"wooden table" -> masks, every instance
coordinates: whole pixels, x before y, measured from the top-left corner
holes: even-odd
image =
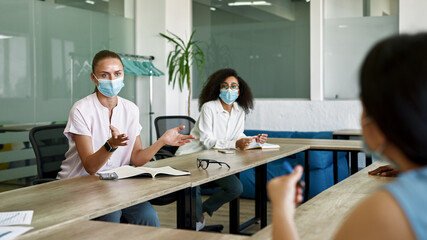
[[[203,151],[198,153],[166,159],[148,164],[150,166],[158,166],[169,165],[179,169],[191,171],[191,175],[185,176],[150,179],[152,178],[135,178],[112,181],[102,181],[96,176],[82,176],[61,180],[0,193],[0,211],[34,210],[32,225],[34,227],[33,232],[57,227],[61,225],[79,220],[86,220],[98,217],[106,214],[115,211],[177,191],[182,192],[178,209],[178,218],[185,221],[179,227],[195,228],[195,212],[187,209],[195,209],[195,191],[191,191],[194,187],[250,168],[259,166],[282,157],[294,154],[308,148],[308,146],[292,145],[287,145],[278,150],[270,150],[238,151],[234,154],[223,154],[213,150]],[[228,162],[232,169],[222,168],[213,164],[206,170],[197,169],[196,162],[196,157],[210,158]],[[266,223],[266,210],[259,213],[262,217],[264,225]],[[257,190],[265,193],[265,184],[263,184],[264,190]]]
[[[368,175],[368,171],[375,169],[379,166],[386,165],[384,162],[376,162],[371,165],[319,194],[296,209],[295,220],[298,232],[301,239],[331,239],[345,218],[355,206],[368,196],[381,188],[385,184],[394,181],[395,178]],[[270,225],[253,235],[251,239],[272,239],[271,234],[271,225]]]
[[[242,240],[248,240],[249,237],[238,235],[223,234],[219,233],[199,232],[187,230],[164,228],[160,228],[127,224],[123,224],[95,221],[89,221],[81,220],[70,223],[68,223],[43,231],[35,232],[26,234],[18,238],[19,240],[42,239],[46,240],[67,239],[77,239],[82,240],[86,239],[95,240],[109,240],[132,239],[156,240],[160,239],[193,240]]]
[[[273,150],[254,150],[242,151],[238,150],[233,154],[224,154],[214,150],[208,150],[149,163],[149,166],[160,167],[169,165],[179,169],[184,169],[191,172],[192,184],[193,188],[202,184],[216,180],[255,167],[255,217],[247,222],[240,225],[238,200],[230,202],[230,233],[238,233],[247,226],[257,221],[261,221],[261,228],[265,227],[267,223],[266,172],[266,163],[285,157],[301,152],[305,152],[305,177],[307,184],[305,188],[305,197],[309,200],[310,164],[309,150],[350,151],[360,151],[362,147],[361,141],[320,139],[300,139],[270,138],[268,143],[278,144],[282,148]],[[223,161],[229,164],[232,168],[223,167],[211,164],[207,170],[197,168],[196,160],[198,157]],[[189,219],[196,219],[195,214],[195,201],[187,198],[187,208],[185,216],[194,216]],[[195,222],[186,222],[185,228],[194,228]],[[194,198],[196,193],[190,193]]]
[[[267,226],[267,209],[266,186],[267,173],[266,164],[269,162],[307,150],[310,146],[299,144],[280,144],[282,148],[278,149],[260,150],[261,149],[243,151],[238,149],[232,154],[226,154],[220,153],[216,150],[206,150],[201,152],[170,158],[149,163],[148,166],[154,167],[171,166],[178,169],[184,169],[191,172],[191,197],[186,199],[186,206],[180,206],[186,208],[184,216],[192,216],[186,220],[184,228],[194,229],[196,216],[195,215],[195,191],[194,187],[234,174],[238,173],[251,168],[255,168],[256,175],[255,178],[256,182],[255,187],[255,217],[247,222],[240,225],[238,199],[234,200],[230,203],[230,233],[238,233],[247,226],[257,221],[261,221],[261,227]],[[222,167],[217,164],[210,164],[207,170],[203,170],[197,167],[197,158],[203,158],[226,162],[230,165],[230,170],[225,166]]]
[[[341,130],[335,131],[333,133],[333,139],[336,139],[343,138],[346,140],[350,140],[351,137],[362,137],[362,130],[360,129],[345,129]],[[354,163],[357,167],[358,162],[356,161],[357,159],[357,153],[355,154],[354,152],[350,152],[352,161],[352,167]],[[368,166],[373,163],[372,162],[372,157],[370,156],[366,156],[365,161],[365,165]],[[334,183],[338,183],[338,176],[334,174]],[[335,151],[333,157],[335,162],[336,160],[337,162],[337,154]],[[357,172],[357,168],[352,168],[352,175],[356,170]]]
[[[17,132],[18,131],[29,131],[33,128],[39,126],[43,126],[53,124],[49,122],[43,122],[45,123],[29,124],[25,124],[19,125],[21,124],[12,125],[0,126],[0,132],[7,131]]]
[[[310,157],[309,150],[333,151],[334,156],[333,160],[333,164],[334,182],[338,175],[338,164],[337,151],[349,151],[352,153],[351,174],[357,172],[357,153],[363,150],[362,142],[358,140],[351,140],[311,139],[282,138],[273,138],[269,139],[269,143],[280,144],[295,144],[308,145],[309,149],[305,151],[305,169],[304,167],[305,180],[307,184],[305,187],[305,199],[308,200],[310,196],[309,197],[310,179]]]
[[[184,223],[178,226],[194,229],[195,225],[195,191],[194,187],[255,167],[256,173],[256,193],[255,220],[260,219],[262,228],[267,225],[266,183],[266,163],[304,151],[309,156],[307,150],[315,149],[336,150],[345,150],[360,149],[360,141],[330,140],[300,139],[272,139],[269,142],[281,145],[281,149],[269,150],[261,150],[237,151],[233,154],[224,154],[214,150],[208,150],[192,154],[171,158],[149,163],[148,166],[157,167],[168,165],[178,169],[190,171],[191,175],[186,176],[150,179],[151,178],[137,178],[114,181],[101,181],[95,176],[82,176],[0,193],[0,211],[34,210],[32,226],[35,228],[31,232],[43,231],[76,221],[90,219],[161,196],[174,192],[180,191],[180,203],[178,209],[178,219],[183,219]],[[230,218],[230,228],[234,232],[240,232],[238,200],[232,202]],[[197,168],[196,160],[198,157],[227,162],[231,167],[230,169],[213,164],[206,170]],[[310,159],[306,157],[307,167]],[[306,173],[310,169],[306,167]]]
[[[34,226],[33,232],[71,222],[78,220],[88,220],[94,218],[164,195],[190,187],[191,181],[188,176],[173,178],[160,178],[156,179],[146,178],[139,178],[120,180],[101,180],[96,176],[78,176],[80,177],[71,178],[18,189],[0,193],[0,212],[11,211],[30,210],[34,210],[33,220],[31,226]]]
[[[334,131],[333,134],[333,138],[335,139],[339,137],[346,137],[344,138],[348,139],[352,136],[362,136],[362,130],[360,129],[341,129],[343,130]]]

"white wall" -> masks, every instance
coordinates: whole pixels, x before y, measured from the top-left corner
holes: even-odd
[[[165,0],[137,0],[135,3],[135,18],[136,54],[141,55],[151,55],[155,57],[154,64],[155,66],[164,71],[166,64],[166,58],[164,57],[166,54],[165,41],[160,37],[159,32],[164,32],[166,27],[166,11],[165,13],[166,4]],[[140,110],[140,121],[143,127],[142,133],[141,133],[143,145],[145,147],[149,145],[149,131],[150,127],[149,122],[149,77],[143,76],[145,77],[138,77],[136,86],[137,88],[137,104]],[[165,90],[167,83],[165,76],[153,77],[153,99],[152,108],[156,115],[164,115],[166,111],[166,94]],[[153,138],[155,138],[154,125],[152,125],[153,133]],[[155,116],[153,116],[154,121]]]
[[[192,32],[192,0],[166,0],[166,30],[171,32],[179,36],[186,42],[189,38]],[[166,90],[166,108],[165,115],[180,115],[182,114],[187,115],[187,102],[188,90],[186,86],[181,94],[178,84],[176,84],[174,90],[172,85],[167,85]],[[164,56],[166,59],[169,52],[174,49],[173,45],[168,43],[166,46],[167,50]]]
[[[421,31],[427,31],[427,16],[426,12],[427,6],[427,1],[423,0],[399,0],[399,32],[402,33],[413,33]]]
[[[279,99],[275,100],[263,99],[256,99],[255,111],[247,117],[246,124],[247,129],[302,131],[330,131],[348,128],[360,128],[360,121],[361,105],[359,100],[336,101]],[[137,0],[136,20],[140,22],[137,26],[137,43],[143,42],[148,44],[136,49],[142,54],[150,53],[158,57],[154,64],[164,69],[167,55],[170,48],[166,46],[164,41],[158,38],[156,34],[167,29],[180,35],[191,34],[191,0]],[[179,114],[186,115],[186,93],[179,93],[178,89],[172,90],[167,85],[167,78],[162,78],[155,86],[154,103],[154,110],[157,115],[168,114],[166,115]],[[426,30],[427,16],[422,9],[427,9],[427,1],[421,0],[401,0],[399,7],[399,32]],[[192,100],[191,117],[198,119],[197,100]],[[317,11],[315,15],[317,21],[322,22],[323,15]],[[312,6],[319,6],[324,0],[312,0]],[[140,95],[146,94],[144,86],[139,86]],[[320,82],[315,85],[319,88],[324,83]],[[319,33],[314,33],[315,37],[319,37]],[[314,89],[314,92],[319,92],[319,89]],[[144,17],[140,17],[141,12]],[[145,117],[142,113],[141,117]]]
[[[150,55],[155,56],[154,65],[165,73],[165,76],[157,77],[153,77],[152,110],[154,114],[152,118],[154,120],[158,116],[169,115],[186,114],[187,109],[186,104],[187,91],[180,93],[177,87],[174,91],[168,84],[166,64],[168,52],[173,48],[159,34],[160,32],[164,33],[168,30],[180,36],[190,36],[192,27],[191,24],[191,0],[135,0],[135,16],[136,54],[141,55]],[[137,86],[137,90],[138,98],[137,103],[140,109],[140,121],[143,125],[142,138],[144,147],[149,145],[149,131],[150,127],[149,120],[149,77],[138,77]],[[152,125],[152,132],[153,142],[156,138],[156,136],[153,123]]]
[[[255,104],[255,108],[253,112],[247,116],[245,129],[257,129],[277,131],[327,131],[352,128],[353,129],[360,128],[360,121],[361,105],[359,101],[349,101],[345,100],[339,101],[320,101],[298,100],[288,100],[278,99],[272,100],[260,99],[256,99]],[[199,115],[197,108],[197,100],[192,100],[192,112],[191,116],[196,119]]]

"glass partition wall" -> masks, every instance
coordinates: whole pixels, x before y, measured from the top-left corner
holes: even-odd
[[[231,0],[193,0],[193,27],[196,32],[195,38],[204,42],[202,46],[206,56],[206,60],[204,72],[205,78],[220,68],[230,67],[235,69],[249,84],[256,98],[310,98],[310,88],[310,3],[303,0],[236,1]],[[202,87],[202,82],[197,71],[194,71],[193,97],[197,99]]]
[[[134,19],[126,17],[123,10],[125,3],[129,4],[129,0],[107,1],[99,0],[95,1],[73,0],[68,1],[2,0],[0,4],[0,113],[0,125],[48,122],[57,121],[66,121],[70,110],[74,102],[92,93],[94,89],[94,84],[90,79],[92,57],[100,50],[107,49],[120,53],[134,53]],[[131,76],[125,76],[125,86],[119,95],[133,101],[135,97],[135,79]]]
[[[324,99],[358,99],[359,95],[359,90],[358,79],[360,66],[365,56],[369,50],[377,41],[388,36],[398,33],[398,18],[399,0],[324,0],[324,88]]]

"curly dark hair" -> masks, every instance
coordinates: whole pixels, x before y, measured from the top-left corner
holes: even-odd
[[[254,107],[253,100],[253,96],[251,91],[248,85],[237,73],[234,69],[226,68],[225,69],[221,69],[212,74],[208,79],[207,83],[202,90],[199,97],[199,110],[200,112],[204,103],[215,100],[219,98],[221,82],[222,84],[227,78],[231,76],[235,77],[238,81],[240,93],[236,101],[243,109],[247,115]]]

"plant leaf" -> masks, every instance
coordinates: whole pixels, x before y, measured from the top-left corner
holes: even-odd
[[[178,41],[182,44],[179,45],[183,48],[181,49],[184,49],[186,48],[186,44],[180,37],[173,33],[169,31],[167,31],[175,37],[173,38],[177,40],[174,41]],[[176,44],[178,44],[177,42]]]
[[[166,38],[168,41],[173,42],[177,47],[178,45],[181,49],[185,49],[185,46],[180,44],[181,43],[179,43],[173,38],[166,35],[162,33],[158,33],[163,37]],[[181,41],[182,43],[182,40]]]

